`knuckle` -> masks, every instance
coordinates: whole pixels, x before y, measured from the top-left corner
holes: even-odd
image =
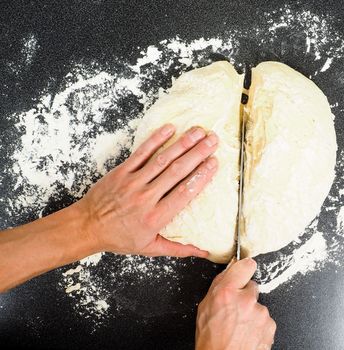
[[[126,172],[125,166],[126,164],[126,160],[125,162],[118,165],[113,169],[113,175],[117,178],[121,178],[125,176]]]
[[[188,200],[192,197],[192,190],[191,192],[187,185],[183,184],[180,184],[178,188],[178,192],[181,198],[181,199]]]
[[[229,287],[217,286],[213,288],[213,293],[214,300],[222,304],[225,303],[227,303],[232,300],[234,296],[234,292],[232,288]]]
[[[182,162],[179,160],[177,160],[172,163],[170,167],[170,171],[173,176],[175,176],[179,175],[182,169]]]
[[[175,203],[171,202],[173,201],[168,200],[166,201],[165,201],[162,207],[163,211],[166,213],[168,213],[172,211],[174,207]]]
[[[155,162],[155,163],[158,169],[162,168],[166,166],[168,162],[167,158],[162,154],[160,154],[156,157]]]
[[[195,195],[199,193],[201,189],[205,186],[207,181],[206,172],[203,170],[196,170],[198,171],[192,173],[187,179],[185,183],[185,189],[187,189],[188,194],[193,195]]]
[[[147,148],[146,144],[144,144],[140,146],[132,155],[132,157],[140,158],[145,157],[148,153],[149,152]]]
[[[248,285],[248,288],[252,289],[253,293],[254,291],[254,295],[251,296],[256,300],[258,298],[259,294],[259,287],[257,283],[258,282],[256,282],[252,280],[251,280]]]
[[[204,299],[198,304],[197,308],[199,312],[202,312],[203,308],[204,310],[205,299]]]
[[[256,298],[251,294],[247,295],[246,294],[243,298],[243,303],[249,307],[250,307],[256,304],[257,302]]]
[[[277,327],[277,326],[276,322],[272,319],[270,319],[271,326],[269,327],[271,327],[271,331],[272,335],[274,335],[276,331]]]
[[[260,313],[260,318],[264,321],[266,321],[270,319],[270,314],[268,308],[265,306],[261,306],[260,308],[259,315]]]
[[[212,151],[206,144],[202,143],[201,144],[200,143],[196,149],[197,153],[203,158],[205,158],[211,154],[212,152]]]

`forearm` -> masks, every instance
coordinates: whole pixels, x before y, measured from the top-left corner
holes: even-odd
[[[22,226],[0,232],[0,291],[5,291],[29,279],[42,273],[78,260],[97,251],[96,246],[87,232],[85,228],[85,223],[84,216],[78,205],[73,205],[51,215]]]

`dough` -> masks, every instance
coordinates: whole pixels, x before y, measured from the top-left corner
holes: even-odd
[[[247,254],[251,256],[278,250],[297,238],[317,215],[329,191],[335,175],[334,171],[337,149],[333,118],[327,98],[313,82],[286,65],[275,62],[263,62],[253,69],[247,112],[246,151],[246,169],[244,183],[244,204],[243,211],[245,227],[245,234],[242,238],[242,246],[247,250]]]
[[[218,62],[203,68],[193,70],[184,74],[176,80],[169,92],[160,97],[156,103],[148,110],[139,126],[135,137],[133,149],[137,148],[155,129],[168,122],[173,123],[176,127],[177,132],[167,145],[175,141],[181,134],[194,125],[199,125],[208,130],[215,130],[220,140],[218,148],[215,154],[219,162],[219,168],[211,183],[168,225],[159,233],[168,239],[187,244],[192,244],[210,252],[209,260],[220,262],[227,262],[233,254],[238,201],[238,160],[240,147],[239,138],[239,125],[240,104],[243,82],[243,76],[238,74],[228,62]]]
[[[252,256],[280,249],[296,238],[317,214],[332,185],[336,155],[336,139],[331,111],[326,97],[313,82],[284,64],[273,62],[263,62],[253,69],[252,82],[249,94],[249,103],[245,109],[245,117],[247,121],[243,219],[245,230],[241,242],[244,255]],[[217,62],[203,68],[190,71],[177,79],[168,93],[164,95],[148,110],[138,128],[134,142],[133,151],[157,128],[169,121],[177,127],[177,133],[167,146],[173,142],[191,126],[198,125],[217,133],[220,139],[219,147],[215,154],[219,161],[219,169],[210,184],[168,225],[160,233],[166,238],[186,244],[192,244],[210,252],[209,260],[221,263],[228,262],[234,253],[236,223],[238,204],[238,193],[241,109],[240,104],[243,87],[243,76],[238,74],[228,62]]]

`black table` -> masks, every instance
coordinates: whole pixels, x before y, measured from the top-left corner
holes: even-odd
[[[328,53],[336,56],[330,69],[322,74],[315,74],[324,65],[326,57],[317,58],[305,52],[305,36],[294,27],[281,29],[272,43],[261,41],[262,35],[258,38],[254,28],[266,29],[268,38],[269,18],[276,18],[288,8],[295,12],[307,11],[328,19],[335,33],[344,41],[344,9],[340,1],[245,1],[170,0],[162,1],[107,1],[103,0],[19,1],[1,1],[0,8],[0,200],[0,229],[17,225],[36,219],[39,213],[29,206],[21,208],[20,212],[11,212],[7,206],[9,197],[18,195],[18,190],[14,189],[15,178],[7,170],[11,165],[11,157],[20,133],[14,126],[15,120],[7,116],[34,107],[42,90],[53,92],[59,89],[73,62],[81,62],[86,65],[95,61],[105,70],[115,66],[118,58],[135,62],[141,49],[177,35],[189,41],[203,37],[227,37],[231,31],[242,31],[235,55],[236,66],[239,70],[265,60],[277,60],[289,64],[314,80],[328,96],[333,108],[340,155],[343,145],[343,126],[344,78],[342,70],[344,58],[331,52],[336,38],[331,37]],[[132,273],[123,284],[113,285],[113,295],[108,302],[110,307],[106,315],[95,322],[92,315],[80,315],[73,310],[73,299],[69,298],[59,284],[61,280],[61,270],[52,271],[0,296],[0,348],[71,349],[193,349],[195,318],[198,303],[205,294],[213,278],[224,267],[196,259],[186,259],[176,263],[177,278],[138,278]],[[341,261],[344,257],[340,250],[336,257],[338,264],[328,263],[321,270],[294,278],[291,286],[284,285],[261,297],[261,302],[267,305],[278,325],[274,349],[344,349],[344,297],[341,292],[344,285],[343,268]],[[337,171],[337,179],[327,203],[334,206],[333,210],[321,212],[318,227],[329,236],[335,231],[336,217],[342,199],[339,192],[343,168],[339,165]],[[22,39],[33,34],[39,48],[28,67],[22,61]],[[101,279],[106,280],[108,269],[118,265],[123,258],[107,254],[93,270]],[[61,187],[59,199],[50,201],[43,211],[45,215],[68,205],[77,199],[70,196]],[[172,75],[178,76],[180,72],[171,72],[159,83],[168,86]],[[140,111],[140,106],[127,105],[126,109],[131,113]],[[160,257],[151,264],[163,264],[167,261]],[[258,263],[276,256],[258,257]],[[222,58],[210,53],[212,61]]]

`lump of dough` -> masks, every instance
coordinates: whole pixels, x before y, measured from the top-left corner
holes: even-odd
[[[243,216],[245,227],[245,233],[241,239],[242,246],[246,251],[246,255],[252,256],[277,250],[281,248],[297,238],[318,213],[329,191],[334,178],[334,168],[336,160],[336,138],[332,114],[327,99],[320,89],[310,80],[286,65],[275,62],[263,62],[252,70],[252,82],[249,93],[249,101],[246,112],[247,121],[246,142],[246,169],[244,183],[244,199]]]
[[[314,83],[286,65],[275,62],[263,62],[253,69],[248,105],[245,109],[246,127],[246,137],[243,220],[244,224],[244,235],[240,238],[244,256],[252,256],[277,250],[295,240],[318,213],[333,181],[336,156],[336,138],[332,114],[326,97]],[[243,79],[228,62],[217,62],[206,67],[188,72],[177,79],[168,93],[163,95],[147,112],[138,128],[133,146],[134,150],[157,128],[166,123],[173,123],[178,131],[166,146],[173,142],[191,126],[198,125],[216,132],[220,138],[219,147],[215,154],[219,161],[219,168],[211,183],[168,225],[160,233],[166,238],[186,244],[192,244],[210,252],[209,259],[215,262],[228,262],[234,252],[238,197],[238,177],[240,124],[241,116],[240,101],[243,88]]]
[[[166,123],[173,123],[176,127],[177,133],[166,145],[175,142],[178,137],[192,126],[197,125],[201,126],[206,130],[213,130],[219,137],[219,145],[215,155],[218,159],[219,163],[218,171],[212,180],[202,192],[178,215],[160,233],[166,238],[186,244],[191,244],[210,252],[209,259],[215,262],[228,262],[233,253],[237,213],[238,197],[238,164],[240,145],[239,140],[240,118],[240,105],[243,82],[243,76],[238,74],[230,63],[224,61],[215,63],[203,68],[193,70],[182,75],[174,83],[168,92],[161,97],[148,111],[143,118],[136,133],[133,149],[134,150],[157,128]]]

